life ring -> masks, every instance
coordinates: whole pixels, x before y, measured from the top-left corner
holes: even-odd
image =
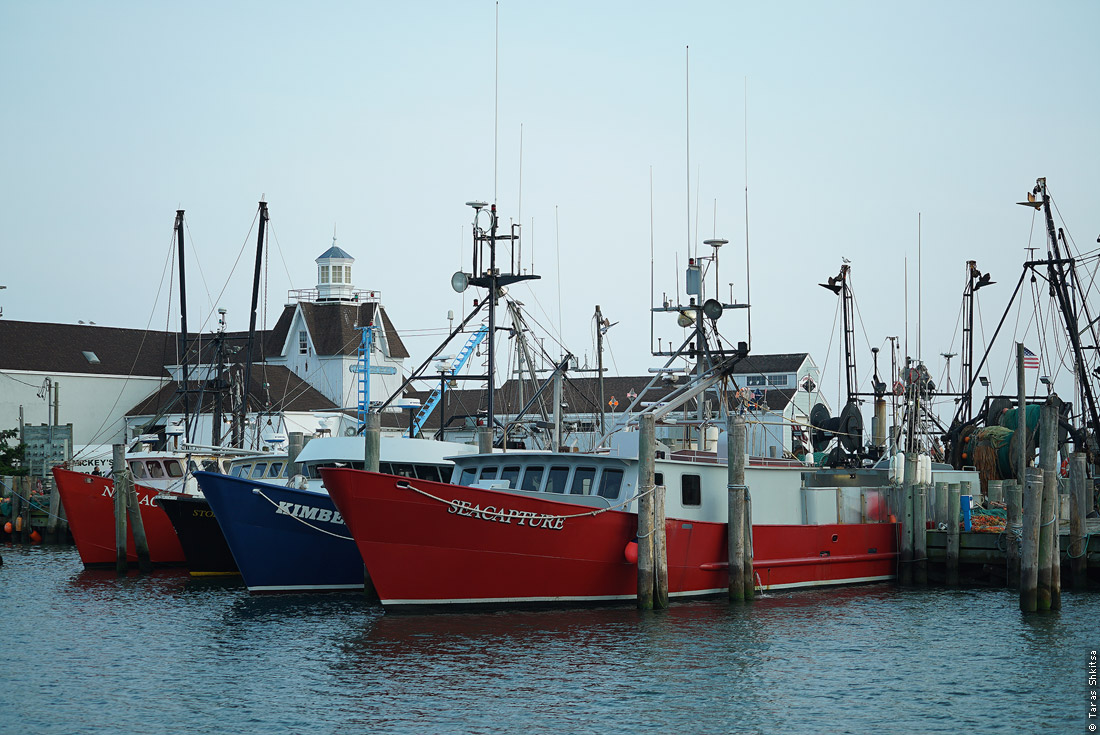
[[[1069,463],[1068,458],[1062,461],[1060,469],[1060,475],[1063,477],[1068,477]]]
[[[905,391],[905,387],[903,383],[899,380],[893,384],[893,391],[894,395],[899,396],[903,395]]]

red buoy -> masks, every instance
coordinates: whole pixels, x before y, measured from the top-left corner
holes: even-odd
[[[624,549],[624,556],[627,562],[632,564],[636,564],[638,560],[638,544],[636,540],[631,540]]]

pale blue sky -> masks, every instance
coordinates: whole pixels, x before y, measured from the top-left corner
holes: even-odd
[[[1003,284],[981,293],[986,334],[991,334],[1018,275],[1032,229],[1031,213],[1014,205],[1044,175],[1079,249],[1092,250],[1100,230],[1096,175],[1100,172],[1100,2],[755,3],[511,2],[500,3],[497,199],[504,218],[518,217],[520,129],[523,125],[522,220],[542,283],[515,291],[548,327],[560,325],[570,350],[594,363],[591,316],[595,303],[615,322],[608,341],[619,373],[649,368],[650,170],[654,178],[657,293],[675,291],[674,258],[712,234],[728,238],[721,281],[744,300],[745,84],[748,88],[748,165],[755,352],[809,351],[829,372],[825,383],[836,406],[837,347],[828,348],[837,298],[817,286],[849,257],[863,325],[856,331],[861,379],[870,372],[869,344],[904,333],[904,258],[910,260],[910,352],[916,353],[917,219],[922,219],[923,299],[922,353],[938,377],[943,362],[937,353],[960,348],[956,326],[967,258]],[[417,359],[436,344],[448,310],[463,311],[448,278],[468,261],[469,200],[494,196],[494,4],[490,2],[352,3],[0,2],[0,135],[5,142],[0,155],[0,301],[7,319],[175,328],[163,294],[154,309],[177,206],[188,210],[191,328],[221,305],[228,308],[231,328],[247,328],[254,238],[249,231],[261,193],[270,203],[273,233],[267,323],[272,325],[289,289],[315,284],[314,258],[329,246],[334,222],[341,246],[356,258],[356,286],[378,289]],[[691,212],[686,205],[685,46],[690,46]],[[246,248],[224,298],[213,304],[242,245]],[[657,334],[681,339],[670,319]],[[732,318],[723,331],[740,338]]]

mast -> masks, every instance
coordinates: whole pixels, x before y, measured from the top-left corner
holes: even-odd
[[[597,361],[598,377],[600,434],[602,435],[605,431],[605,405],[603,355],[603,320],[600,305],[596,305],[595,310],[597,342]]]
[[[260,212],[253,285],[251,304],[251,311],[243,385],[238,418],[242,446],[246,434],[245,423],[248,411],[248,400],[250,393],[250,377],[253,358],[253,347],[255,334],[263,248],[266,225],[269,218],[266,202],[261,199],[259,203]]]
[[[517,255],[520,227],[519,223],[512,223],[509,234],[498,234],[498,218],[496,204],[489,205],[480,201],[471,201],[466,203],[476,211],[472,227],[474,245],[471,273],[456,272],[451,279],[452,288],[461,293],[470,285],[488,288],[488,347],[487,352],[488,366],[485,378],[488,386],[487,407],[487,425],[492,432],[495,425],[495,381],[494,346],[496,330],[496,305],[506,286],[520,281],[540,279],[538,275],[521,275]],[[508,271],[502,273],[497,266],[496,248],[498,241],[510,241],[511,245]],[[490,217],[488,231],[478,225],[483,211]],[[483,250],[486,245],[489,250],[487,264]]]
[[[1046,180],[1044,176],[1037,180],[1036,191],[1042,195],[1042,206],[1045,216],[1048,237],[1051,248],[1048,252],[1048,275],[1059,305],[1074,353],[1075,370],[1088,413],[1085,423],[1086,429],[1091,428],[1093,433],[1085,432],[1090,438],[1088,451],[1092,452],[1095,447],[1095,432],[1100,429],[1100,417],[1084,359],[1076,311],[1066,278],[1066,264],[1072,270],[1074,266],[1073,258],[1063,258],[1058,242],[1060,232],[1056,231],[1051,210],[1051,201],[1046,185]]]
[[[186,442],[191,440],[191,429],[189,399],[188,337],[186,296],[185,255],[183,223],[184,209],[176,210],[176,217],[174,227],[176,235],[178,248],[179,281],[180,293],[182,359],[181,357],[183,401],[185,429],[184,437]]]

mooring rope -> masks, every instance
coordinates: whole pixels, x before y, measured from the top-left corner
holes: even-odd
[[[605,508],[599,508],[588,512],[566,515],[558,515],[540,514],[540,520],[560,520],[598,515],[608,511],[621,509],[638,499],[653,492],[653,486],[649,490],[642,491],[622,502]],[[445,500],[428,492],[418,488],[406,481],[397,481],[396,486],[401,489],[409,489],[421,495],[449,506],[452,505],[452,501]],[[479,511],[481,516],[495,517],[504,520],[515,516],[507,514],[503,511],[495,511],[491,512]]]
[[[327,535],[344,540],[354,541],[353,537],[340,535],[318,527],[295,515],[288,513],[282,513],[312,529]],[[262,490],[258,488],[253,488],[252,492],[266,500],[278,509],[280,504],[272,500],[264,494]]]

